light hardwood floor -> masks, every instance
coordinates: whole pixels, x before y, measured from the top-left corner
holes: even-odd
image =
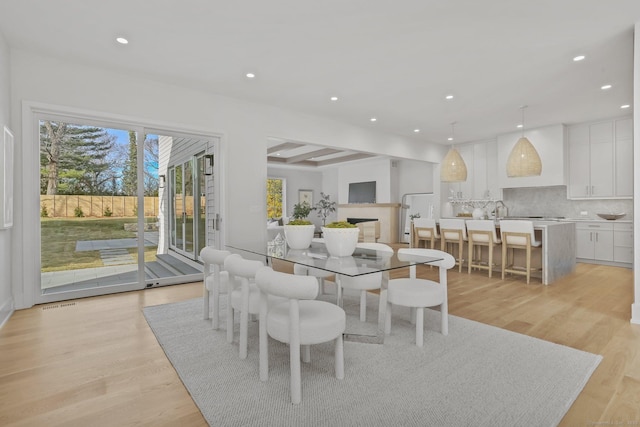
[[[16,312],[0,331],[0,426],[118,426],[133,425],[202,426],[206,423],[158,344],[141,311],[142,307],[201,297],[201,283],[195,283],[43,305]],[[561,426],[640,425],[640,325],[629,324],[630,308],[633,298],[632,270],[579,263],[576,273],[550,286],[534,283],[526,286],[524,277],[488,278],[485,272],[459,273],[453,268],[449,273],[449,302],[451,314],[605,356],[602,362],[562,422]],[[436,270],[421,266],[418,275],[435,278]]]

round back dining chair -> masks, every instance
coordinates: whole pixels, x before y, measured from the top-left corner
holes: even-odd
[[[340,275],[336,281],[337,289],[337,302],[342,308],[343,289],[353,289],[360,292],[360,321],[366,322],[367,291],[378,289],[382,287],[383,272],[377,272],[358,276],[354,276]],[[391,258],[394,252],[393,248],[383,243],[358,243],[355,249],[362,249],[375,250],[381,256]]]
[[[437,257],[441,260],[429,262],[429,265],[439,266],[439,282],[425,279],[417,279],[416,274],[416,264],[410,266],[410,277],[390,280],[388,285],[387,296],[387,304],[385,322],[385,333],[390,335],[391,327],[391,314],[393,304],[411,308],[411,318],[413,322],[415,314],[416,332],[416,345],[422,348],[424,339],[424,308],[438,306],[441,313],[441,331],[443,335],[448,335],[448,312],[447,271],[455,265],[455,260],[452,255],[438,250],[415,248],[403,248],[398,250],[398,260],[423,263]]]
[[[327,302],[315,300],[318,292],[317,278],[310,276],[301,276],[277,272],[268,267],[263,267],[256,273],[256,282],[261,292],[259,327],[259,338],[260,346],[259,369],[261,381],[267,381],[269,368],[268,349],[268,336],[289,345],[291,378],[290,382],[291,402],[298,405],[301,401],[301,346],[303,346],[302,360],[306,363],[310,362],[310,345],[335,340],[335,374],[338,379],[344,379],[343,333],[346,327],[346,316],[344,310],[336,305]],[[284,302],[274,303],[268,301],[268,296],[286,298]]]
[[[213,329],[219,329],[220,303],[220,293],[224,293],[228,292],[228,284],[229,276],[227,271],[223,271],[225,259],[232,254],[229,251],[219,250],[207,245],[201,250],[200,255],[203,262],[203,293],[204,305],[203,310],[204,320],[209,319],[211,314]],[[210,307],[210,295],[213,300],[213,308]]]

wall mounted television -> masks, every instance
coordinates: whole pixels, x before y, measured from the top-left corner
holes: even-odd
[[[348,203],[352,204],[363,203],[376,203],[376,181],[371,181],[367,182],[349,183]]]

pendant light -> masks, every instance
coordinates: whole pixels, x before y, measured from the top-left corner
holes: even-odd
[[[528,107],[526,105],[521,107],[522,115],[522,136],[513,148],[508,158],[507,165],[507,177],[518,177],[537,176],[541,175],[542,167],[540,156],[533,145],[524,135],[524,109]]]
[[[464,161],[457,150],[452,146],[442,161],[440,177],[442,182],[462,182],[467,180],[467,169]],[[453,140],[455,122],[451,123],[452,130],[450,139]]]

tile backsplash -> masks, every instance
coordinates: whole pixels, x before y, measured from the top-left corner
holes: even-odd
[[[503,189],[503,201],[508,208],[510,216],[538,216],[595,219],[601,219],[595,214],[600,213],[627,213],[623,220],[633,220],[633,199],[593,200],[567,200],[567,186],[554,186],[552,187],[521,188]],[[584,211],[588,212],[586,216],[580,214]]]

